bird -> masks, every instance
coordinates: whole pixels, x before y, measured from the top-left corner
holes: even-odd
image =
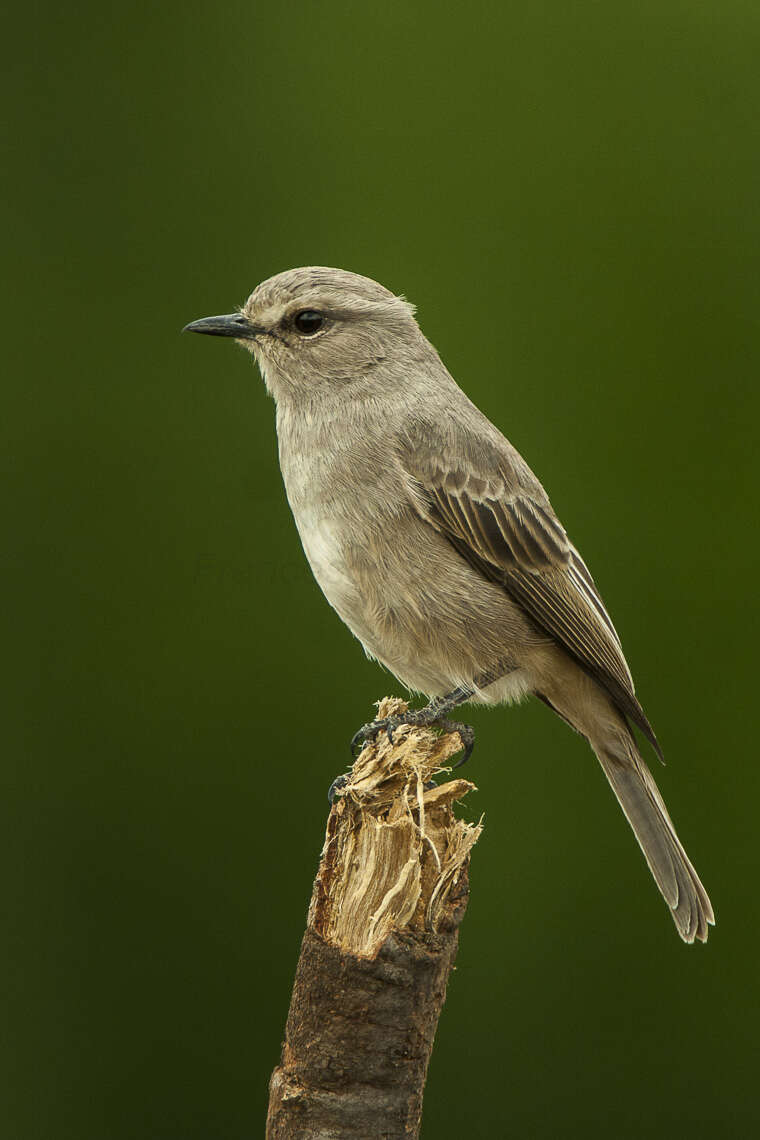
[[[461,389],[419,327],[413,304],[370,278],[342,269],[311,266],[287,270],[260,283],[239,311],[190,322],[186,331],[233,339],[252,354],[275,405],[279,459],[285,490],[306,557],[324,596],[371,657],[389,669],[408,690],[427,696],[426,706],[364,725],[354,737],[354,746],[406,723],[457,727],[467,752],[472,749],[472,730],[447,716],[465,701],[493,705],[536,696],[589,742],[626,816],[683,941],[705,941],[715,919],[710,899],[683,847],[634,734],[636,728],[662,759],[658,739],[638,700],[619,637],[588,568],[560,522],[541,483],[516,449]]]

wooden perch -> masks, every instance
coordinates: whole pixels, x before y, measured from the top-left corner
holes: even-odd
[[[425,1079],[437,1024],[457,949],[458,929],[467,905],[469,854],[482,828],[456,819],[451,806],[475,786],[462,778],[426,788],[434,774],[446,769],[461,745],[458,734],[441,735],[430,729],[404,726],[395,731],[393,746],[383,733],[376,744],[365,746],[331,809],[297,969],[280,1064],[271,1075],[267,1140],[392,1140],[418,1137]],[[405,702],[387,697],[379,706],[380,718],[406,710]]]

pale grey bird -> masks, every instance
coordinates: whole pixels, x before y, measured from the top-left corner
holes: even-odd
[[[465,700],[493,704],[535,694],[589,741],[629,821],[683,940],[705,940],[714,918],[710,900],[680,842],[658,790],[636,744],[631,725],[638,727],[659,754],[657,739],[639,703],[619,639],[589,572],[556,516],[542,486],[518,452],[460,389],[416,323],[413,306],[369,278],[333,268],[309,267],[283,272],[258,286],[238,313],[191,322],[189,331],[234,338],[252,352],[275,404],[280,463],[288,500],[312,571],[327,599],[370,655],[387,667],[407,688],[427,694],[431,703],[400,718],[365,725],[354,738],[360,742],[401,723],[445,723],[446,714]],[[463,742],[471,749],[469,731],[462,725]]]

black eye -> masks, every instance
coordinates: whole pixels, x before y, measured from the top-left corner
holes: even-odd
[[[324,317],[320,312],[312,310],[303,310],[295,315],[293,323],[298,332],[304,335],[314,334],[321,329],[324,323]]]

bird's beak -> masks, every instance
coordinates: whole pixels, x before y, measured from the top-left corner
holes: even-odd
[[[262,330],[253,325],[240,313],[234,313],[200,319],[186,325],[182,331],[187,331],[209,335],[249,340],[254,339]]]

